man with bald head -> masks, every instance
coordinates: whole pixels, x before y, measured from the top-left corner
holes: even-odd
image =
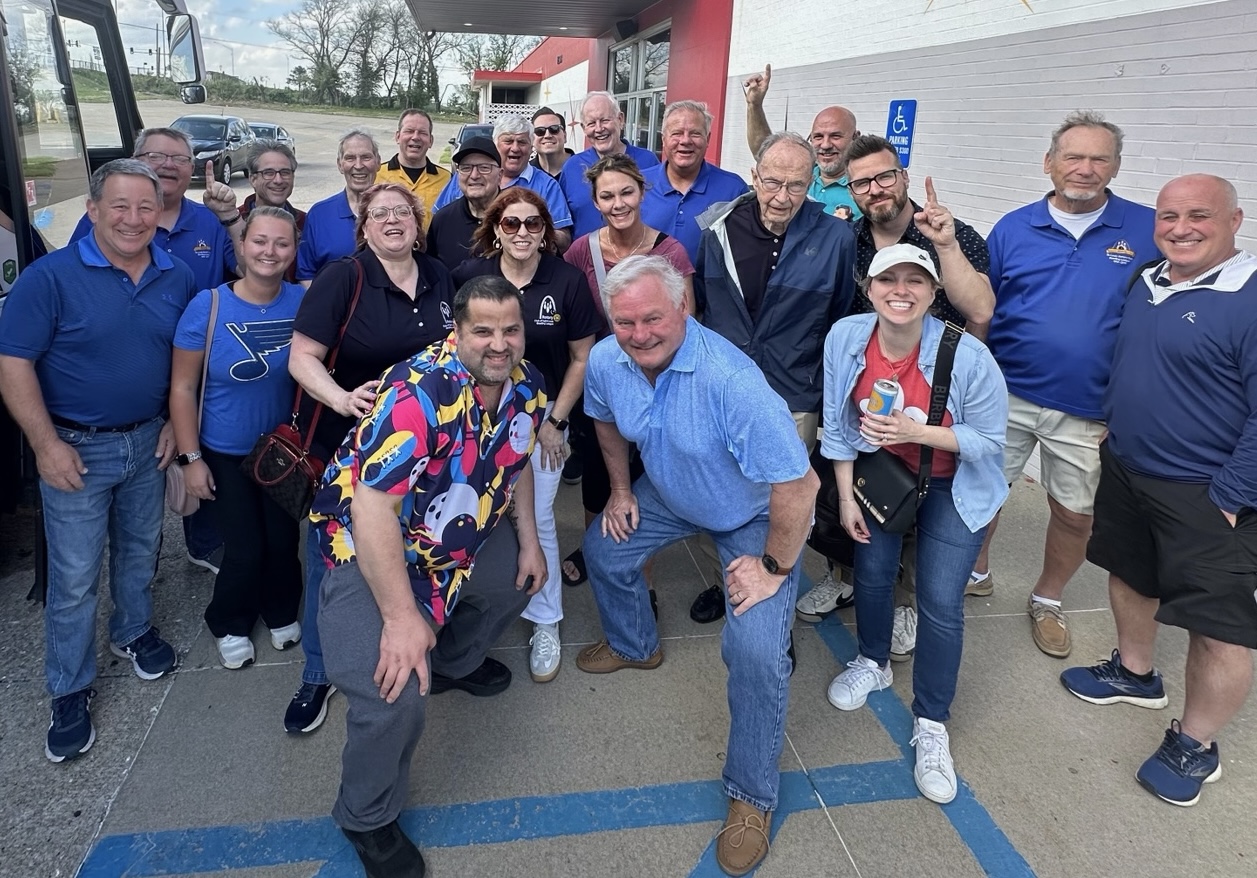
[[[809,199],[824,204],[826,212],[842,219],[854,220],[861,217],[862,213],[848,187],[844,155],[845,147],[859,134],[854,114],[845,107],[831,106],[821,110],[813,121],[808,139],[817,153],[812,182],[807,194]],[[763,73],[754,74],[743,83],[747,107],[747,141],[753,155],[758,154],[761,144],[772,133],[762,105],[771,81],[771,65],[766,65]]]
[[[1071,668],[1060,675],[1065,688],[1092,704],[1128,703],[1157,710],[1168,705],[1162,678],[1152,663],[1159,623],[1187,629],[1189,635],[1182,719],[1172,720],[1159,749],[1137,770],[1137,782],[1162,800],[1185,807],[1198,801],[1202,785],[1221,778],[1217,734],[1244,704],[1253,678],[1252,650],[1257,647],[1257,325],[1257,255],[1237,249],[1235,238],[1243,218],[1233,186],[1221,178],[1196,173],[1169,182],[1157,196],[1154,239],[1166,259],[1141,271],[1126,297],[1104,402],[1108,436],[1101,448],[1101,472],[1087,559],[1109,571],[1109,592],[1119,643],[1109,659],[1092,667]]]

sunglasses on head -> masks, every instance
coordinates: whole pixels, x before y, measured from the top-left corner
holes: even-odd
[[[516,234],[522,226],[529,233],[536,233],[540,232],[545,228],[545,224],[542,218],[538,215],[534,215],[522,220],[517,217],[509,216],[503,217],[499,222],[499,227],[509,234]]]
[[[539,127],[536,127],[532,130],[535,136],[540,137],[547,134],[556,135],[563,131],[563,126],[558,124],[551,124],[551,125]]]

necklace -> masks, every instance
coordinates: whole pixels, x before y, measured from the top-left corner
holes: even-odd
[[[605,229],[607,245],[615,259],[617,263],[637,253],[646,243],[648,229],[644,227],[640,239],[636,245],[626,253],[621,254],[618,249],[614,244],[611,237],[610,228]]]
[[[879,350],[892,372],[891,379],[898,380],[899,373],[904,370],[919,356],[920,342],[906,355],[897,359],[893,359],[891,354],[883,343],[879,331],[877,342]]]

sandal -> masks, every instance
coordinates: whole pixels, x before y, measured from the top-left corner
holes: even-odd
[[[565,585],[574,587],[578,586],[586,581],[588,577],[582,549],[577,549],[567,556],[564,560],[564,568],[562,571],[562,578]],[[578,576],[574,578],[570,576],[566,568],[566,564],[570,564],[577,572]]]

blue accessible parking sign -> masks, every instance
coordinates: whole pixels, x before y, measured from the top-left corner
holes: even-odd
[[[886,139],[896,148],[903,168],[909,167],[917,106],[917,100],[902,99],[890,102],[886,132]]]

